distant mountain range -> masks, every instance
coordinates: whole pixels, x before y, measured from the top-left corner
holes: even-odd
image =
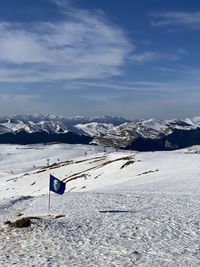
[[[41,143],[58,142],[74,144],[93,144],[105,146],[113,146],[117,148],[131,149],[141,151],[170,150],[177,149],[200,144],[200,117],[169,120],[160,120],[154,119],[130,121],[120,117],[116,117],[106,116],[90,118],[78,116],[70,118],[61,116],[47,115],[15,115],[6,117],[7,116],[0,117],[0,143],[25,144]]]

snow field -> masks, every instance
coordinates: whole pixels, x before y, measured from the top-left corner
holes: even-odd
[[[124,266],[128,267],[137,266],[157,267],[164,266],[200,266],[200,182],[199,163],[200,155],[196,152],[199,147],[170,152],[162,152],[132,153],[125,151],[106,153],[98,151],[98,147],[87,147],[81,146],[76,150],[77,146],[66,147],[61,145],[52,145],[42,150],[44,154],[37,154],[39,150],[32,148],[32,152],[23,148],[17,148],[21,154],[21,171],[16,166],[16,174],[6,173],[6,165],[16,162],[16,147],[12,146],[1,150],[1,156],[5,152],[0,163],[4,173],[0,178],[0,262],[2,267],[13,266],[65,266],[69,267],[96,266],[109,267]],[[63,180],[68,181],[65,194],[61,196],[51,193],[51,215],[48,215],[48,181],[50,173]],[[7,220],[15,220],[25,216],[37,216],[30,228],[18,229],[13,229],[3,224]],[[58,155],[61,159],[60,166],[46,166],[45,161],[48,157],[53,164]],[[43,161],[40,167],[29,170],[33,163]],[[29,151],[32,155],[33,162],[28,155]],[[64,215],[56,219],[55,215]],[[85,151],[92,151],[86,155],[85,155]]]

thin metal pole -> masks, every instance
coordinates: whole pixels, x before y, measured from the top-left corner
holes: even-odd
[[[49,190],[49,194],[48,207],[48,213],[50,216],[50,188]]]

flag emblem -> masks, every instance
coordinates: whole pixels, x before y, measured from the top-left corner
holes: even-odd
[[[59,181],[55,179],[53,183],[53,184],[55,191],[58,191],[60,187],[60,182]]]
[[[50,191],[52,191],[53,192],[61,195],[64,194],[65,188],[65,183],[61,181],[52,175],[50,175]]]

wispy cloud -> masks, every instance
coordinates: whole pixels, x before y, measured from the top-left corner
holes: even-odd
[[[133,62],[138,63],[146,63],[158,61],[164,60],[167,61],[176,61],[180,59],[180,55],[177,53],[178,54],[165,53],[149,51],[148,51],[130,56],[130,60]]]
[[[81,10],[65,5],[62,9],[66,16],[66,20],[57,22],[37,22],[27,25],[21,23],[1,22],[0,25],[0,81],[9,82],[29,82],[53,80],[64,80],[80,78],[100,78],[120,74],[121,70],[133,48],[128,38],[121,28],[111,23],[102,12]],[[63,2],[58,1],[59,5]]]
[[[79,83],[81,87],[85,86],[95,88],[95,87],[99,88],[103,88],[107,90],[114,90],[120,92],[140,92],[138,93],[145,92],[169,92],[182,91],[184,87],[183,88],[183,84],[178,85],[178,82],[171,83],[169,82],[164,83],[154,82],[136,81],[138,82],[133,82],[115,83],[95,82],[81,82]]]
[[[163,72],[173,73],[177,71],[177,69],[169,68],[161,66],[158,66],[154,68],[156,69]]]
[[[152,15],[153,19],[152,24],[152,26],[157,27],[169,26],[182,27],[186,27],[191,29],[200,30],[200,13],[199,11],[197,12],[166,12],[155,14]]]

